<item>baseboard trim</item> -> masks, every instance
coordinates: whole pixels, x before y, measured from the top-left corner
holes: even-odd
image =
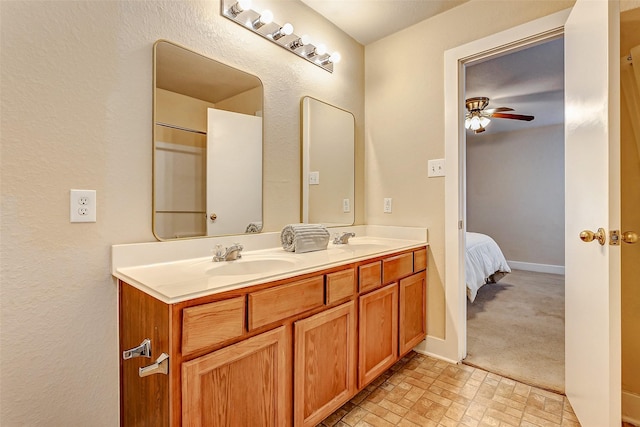
[[[415,352],[454,364],[458,364],[459,362],[443,355],[443,354],[447,352],[447,345],[445,340],[436,337],[428,336],[413,349]]]
[[[630,423],[634,425],[640,425],[640,395],[630,392],[623,390],[622,393],[622,420]]]
[[[508,260],[507,262],[509,266],[513,269],[528,271],[545,273],[558,274],[565,274],[565,267],[561,265],[552,265],[546,264],[530,263],[518,261],[514,261]]]

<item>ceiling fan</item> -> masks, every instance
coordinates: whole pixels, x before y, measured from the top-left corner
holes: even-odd
[[[472,130],[477,134],[485,131],[485,127],[489,124],[491,118],[499,118],[520,120],[527,121],[532,121],[535,116],[505,113],[507,111],[515,111],[511,108],[505,107],[501,107],[489,109],[485,109],[489,102],[489,97],[475,97],[467,99],[465,103],[468,111],[465,117],[465,128]]]

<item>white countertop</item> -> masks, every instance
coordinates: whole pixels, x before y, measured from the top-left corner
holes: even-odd
[[[197,251],[192,246],[203,247],[203,240],[208,240],[205,247],[209,249],[219,242],[227,246],[226,239],[201,239],[177,242],[160,242],[126,245],[113,245],[112,250],[112,274],[119,279],[168,304],[180,302],[195,298],[296,276],[400,251],[427,245],[426,229],[409,229],[405,227],[374,227],[361,226],[337,229],[330,229],[331,233],[354,230],[357,234],[347,245],[330,245],[326,250],[298,254],[286,251],[279,246],[273,245],[275,236],[268,236],[275,233],[265,233],[253,236],[235,236],[245,247],[240,260],[213,263],[211,255],[183,258]],[[390,238],[389,235],[397,235],[402,238]]]

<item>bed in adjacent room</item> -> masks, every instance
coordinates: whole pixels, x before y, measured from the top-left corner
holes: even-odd
[[[475,299],[478,291],[484,284],[496,282],[511,270],[501,250],[496,242],[489,236],[484,234],[472,232],[466,232],[466,248],[465,265],[467,292],[467,296],[472,303]]]

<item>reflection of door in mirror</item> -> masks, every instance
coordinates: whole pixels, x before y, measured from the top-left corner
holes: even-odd
[[[161,240],[212,235],[238,234],[262,231],[262,125],[263,93],[262,84],[258,78],[161,39],[154,46],[154,163],[153,218],[154,234]],[[226,138],[221,138],[212,146],[211,137],[215,133],[209,122],[209,109],[235,117],[243,117],[253,124],[253,141],[238,142],[237,136],[245,132],[248,126],[237,123],[228,127]],[[228,197],[221,188],[232,190],[235,201]],[[250,161],[244,165],[230,162],[241,158]],[[226,156],[224,160],[215,158],[214,153]],[[215,129],[219,130],[223,127],[216,124]],[[233,217],[235,222],[228,222]]]
[[[302,223],[320,223],[326,226],[337,226],[352,225],[354,221],[354,192],[355,120],[353,115],[349,112],[310,97],[303,97],[302,103]]]
[[[260,117],[221,110],[208,109],[207,155],[207,211],[217,219],[207,221],[207,235],[216,235],[237,234],[247,232],[259,232],[262,228],[262,121]]]

